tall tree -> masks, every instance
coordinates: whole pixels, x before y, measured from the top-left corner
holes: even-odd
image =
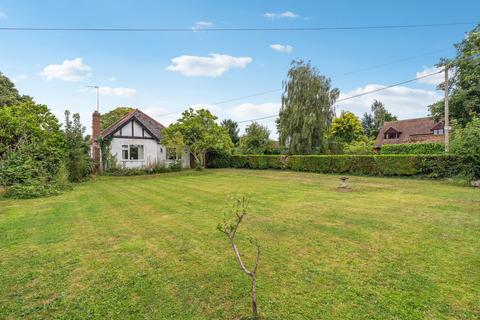
[[[245,135],[241,137],[240,142],[240,148],[243,153],[248,154],[264,154],[269,146],[269,138],[270,132],[266,126],[263,126],[256,122],[254,122],[247,126],[245,131]]]
[[[19,104],[25,102],[32,102],[32,97],[24,95],[20,95],[13,82],[9,78],[5,76],[0,72],[0,108],[6,106],[11,106]]]
[[[70,115],[70,111],[66,110],[65,113],[65,125],[64,132],[67,149],[67,155],[66,164],[69,175],[69,180],[73,182],[79,182],[88,176],[93,171],[92,162],[88,154],[88,146],[83,136],[85,132],[85,128],[81,123],[79,113],[74,113],[71,120]]]
[[[472,30],[471,30],[463,40],[455,45],[457,51],[454,59],[443,59],[436,65],[439,67],[449,66],[451,78],[449,82],[450,91],[449,100],[449,111],[451,118],[456,120],[460,125],[464,126],[476,116],[480,116],[480,56],[480,23]],[[429,106],[432,115],[438,120],[444,119],[444,102],[443,100]],[[443,83],[438,86],[439,90],[444,90],[444,85]]]
[[[335,88],[331,88],[331,80],[320,74],[318,70],[309,63],[299,60],[294,60],[291,64],[287,79],[283,84],[284,91],[282,95],[282,105],[279,113],[279,117],[276,121],[279,135],[280,144],[286,146],[291,153],[306,154],[314,152],[314,150],[321,147],[324,143],[324,136],[329,128],[334,115],[334,109],[333,105],[339,95],[339,90]]]
[[[224,119],[223,121],[222,119],[221,126],[222,126],[227,130],[230,137],[234,145],[237,145],[239,141],[239,130],[238,123],[235,121],[231,119]]]
[[[374,100],[371,107],[372,114],[365,113],[362,119],[362,126],[364,131],[367,136],[371,138],[375,138],[385,122],[392,121],[396,121],[398,118],[386,110],[385,106],[382,102],[378,100]]]
[[[366,112],[365,112],[361,120],[361,122],[365,135],[369,137],[373,137],[374,135],[375,128],[374,123],[374,119],[372,115]]]
[[[345,143],[349,143],[360,140],[364,136],[364,132],[360,120],[353,113],[349,112],[342,111],[339,117],[334,118],[332,125],[332,136],[338,141]]]
[[[195,110],[191,108],[182,113],[182,117],[175,123],[171,125],[163,131],[164,138],[163,142],[166,146],[178,149],[187,148],[191,152],[195,159],[198,168],[203,168],[205,165],[205,156],[208,151],[229,151],[234,146],[226,129],[215,122],[217,117],[211,114],[209,110],[203,109]]]
[[[101,125],[101,130],[104,130],[114,123],[122,118],[135,109],[131,107],[118,107],[106,113],[101,115],[100,119]]]

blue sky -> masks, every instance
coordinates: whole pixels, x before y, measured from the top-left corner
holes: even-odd
[[[37,102],[47,104],[62,120],[65,108],[81,113],[82,119],[90,132],[90,116],[95,107],[95,95],[86,85],[101,85],[101,113],[118,106],[131,106],[139,108],[166,124],[175,120],[179,114],[161,115],[191,106],[207,105],[219,118],[232,118],[238,121],[275,114],[279,107],[280,91],[219,105],[215,102],[280,88],[292,59],[297,58],[309,60],[341,90],[343,97],[412,78],[433,67],[440,57],[451,57],[454,53],[453,44],[461,40],[475,24],[432,28],[384,30],[225,32],[194,32],[195,28],[278,27],[308,27],[413,24],[479,21],[480,1],[207,1],[52,1],[0,0],[0,27],[125,27],[192,28],[192,32],[174,33],[0,32],[0,70],[15,81],[21,92],[33,96]],[[435,77],[426,81],[413,83],[341,103],[336,109],[350,110],[361,116],[375,98],[382,100],[390,111],[402,118],[428,115],[427,105],[441,97],[442,93],[435,90]],[[345,73],[410,57],[415,58],[386,66],[339,76]],[[275,137],[273,120],[264,120],[264,124],[268,125]]]

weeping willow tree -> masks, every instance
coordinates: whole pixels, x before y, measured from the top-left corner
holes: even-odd
[[[291,64],[288,74],[287,80],[283,82],[282,105],[276,122],[279,135],[280,144],[286,146],[290,153],[299,154],[308,154],[322,149],[325,143],[325,137],[330,127],[334,114],[334,104],[339,95],[339,90],[335,88],[331,88],[331,83],[330,79],[320,74],[318,70],[311,66],[310,62],[306,63],[301,60],[294,60]]]

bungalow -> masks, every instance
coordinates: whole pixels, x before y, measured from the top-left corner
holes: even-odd
[[[396,121],[386,122],[380,130],[377,136],[374,147],[379,149],[385,144],[415,143],[438,142],[444,142],[444,127],[442,122],[435,122],[431,117],[424,117],[426,118],[409,119]]]
[[[117,165],[126,168],[142,168],[159,164],[163,164],[168,165],[175,161],[180,161],[183,168],[190,168],[190,156],[187,151],[179,157],[173,148],[172,150],[162,144],[162,132],[165,127],[159,122],[137,109],[135,109],[119,120],[101,132],[100,125],[100,113],[96,110],[92,116],[92,139],[91,154],[97,166],[97,170],[100,169],[101,158],[101,152],[99,142],[99,138],[106,139],[111,139],[110,146],[110,154],[116,159]]]

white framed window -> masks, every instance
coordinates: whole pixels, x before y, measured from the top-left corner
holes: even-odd
[[[144,158],[144,146],[142,145],[122,145],[122,159],[123,161],[134,160],[143,160]]]
[[[434,130],[434,135],[440,135],[444,134],[444,129],[438,129]]]

